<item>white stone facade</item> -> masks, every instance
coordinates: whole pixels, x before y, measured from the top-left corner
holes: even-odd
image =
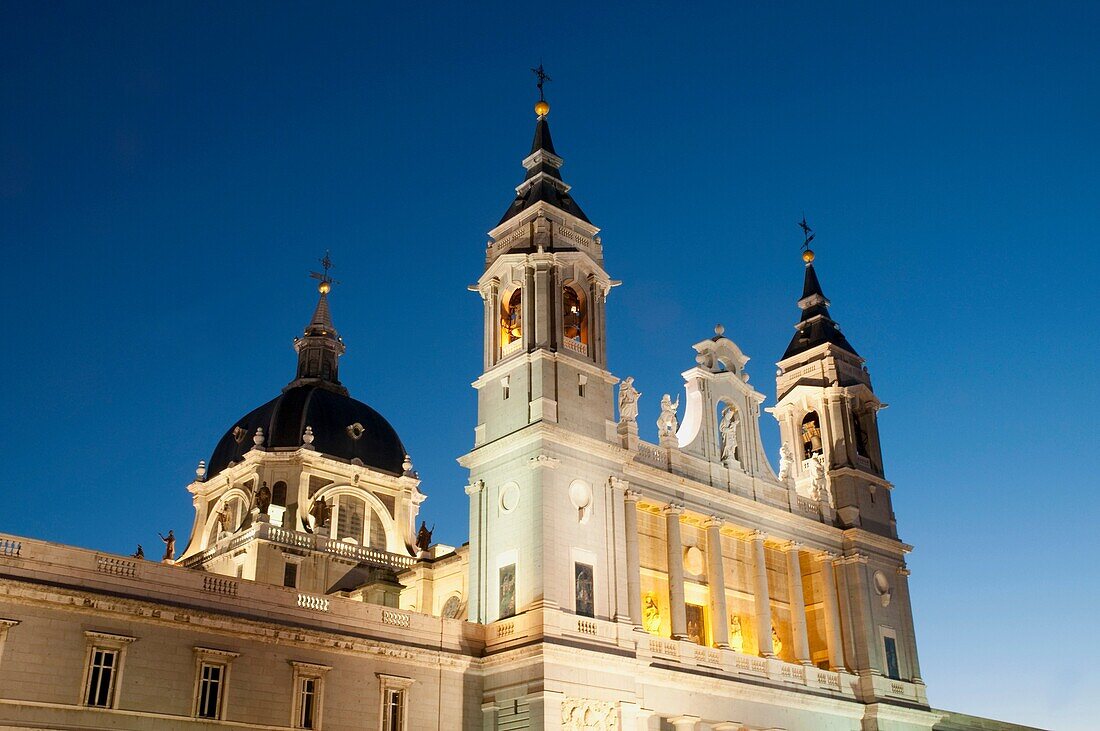
[[[317,450],[310,427],[290,447],[267,448],[261,432],[238,435],[256,446],[215,475],[202,473],[188,487],[197,514],[180,559],[140,560],[11,536],[0,539],[0,728],[482,729],[895,731],[1023,728],[931,709],[920,673],[904,557],[912,548],[898,540],[877,426],[878,401],[861,358],[838,341],[811,343],[780,361],[775,407],[785,460],[776,474],[758,428],[765,396],[747,383],[746,357],[722,329],[695,345],[694,365],[684,371],[685,391],[665,406],[664,436],[647,442],[636,421],[635,392],[607,369],[606,305],[615,282],[604,269],[602,239],[568,196],[543,116],[513,214],[492,231],[477,289],[484,306],[484,372],[473,382],[479,405],[472,450],[459,460],[469,471],[469,544],[459,547],[417,545],[416,522],[425,497],[408,458],[400,475]],[[308,337],[328,355],[326,379],[344,348],[332,329],[324,295]],[[811,325],[828,302],[813,293],[800,302]],[[551,190],[527,201],[538,184]]]

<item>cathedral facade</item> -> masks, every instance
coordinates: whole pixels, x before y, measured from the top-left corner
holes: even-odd
[[[477,412],[473,447],[459,460],[468,471],[469,543],[457,548],[433,543],[421,519],[420,479],[397,433],[382,415],[350,395],[338,376],[344,346],[329,308],[330,279],[321,274],[316,311],[295,346],[298,367],[280,394],[233,423],[188,486],[196,516],[180,555],[169,533],[164,558],[114,555],[15,536],[0,536],[0,725],[14,729],[524,729],[728,731],[896,731],[1024,728],[931,708],[921,676],[905,556],[912,549],[899,539],[878,429],[879,401],[863,360],[833,319],[807,245],[796,332],[779,361],[774,407],[749,381],[744,354],[720,327],[702,337],[685,363],[683,394],[663,397],[657,428],[638,428],[638,390],[608,370],[606,310],[616,282],[605,268],[602,240],[563,179],[542,100],[524,179],[489,239],[476,289],[483,307],[483,372],[476,378]],[[778,472],[769,461],[758,424],[772,416],[780,423]]]

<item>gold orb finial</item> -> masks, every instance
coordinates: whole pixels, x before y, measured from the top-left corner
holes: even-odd
[[[535,103],[534,110],[537,116],[542,117],[547,115],[550,109],[549,103],[544,100],[541,100]]]
[[[815,255],[813,250],[808,248],[802,252],[802,258],[805,263],[808,264],[812,263],[814,261]]]
[[[331,290],[331,283],[327,281],[321,281],[318,286],[318,290],[320,294],[327,295]]]

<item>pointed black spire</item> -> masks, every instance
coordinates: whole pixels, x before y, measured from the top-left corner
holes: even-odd
[[[831,319],[828,308],[831,303],[825,296],[813,265],[815,253],[807,246],[813,235],[808,232],[802,256],[805,263],[805,276],[802,296],[798,303],[802,313],[799,323],[795,326],[796,332],[781,359],[785,360],[824,343],[830,343],[858,357],[858,354],[842,333],[836,322]],[[805,231],[809,231],[804,219],[801,225]]]
[[[320,280],[318,286],[319,298],[312,317],[301,338],[295,338],[294,347],[298,354],[298,365],[296,377],[283,391],[308,383],[315,383],[346,395],[348,390],[338,380],[338,358],[344,354],[346,348],[333,323],[327,297],[336,281],[328,274],[332,264],[327,251],[323,261],[324,273],[311,273],[311,277]]]
[[[587,217],[569,193],[571,187],[563,181],[560,172],[564,160],[556,154],[547,118],[551,106],[542,98],[535,106],[537,121],[530,153],[522,162],[527,171],[524,181],[516,190],[516,197],[498,223],[503,223],[541,200],[590,224]]]

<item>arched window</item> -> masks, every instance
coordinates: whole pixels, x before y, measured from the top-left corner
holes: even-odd
[[[502,300],[501,321],[501,344],[506,345],[522,338],[522,289],[518,288],[507,298]]]
[[[869,416],[853,411],[852,416],[854,431],[854,438],[857,455],[870,459],[870,454],[868,444],[868,436],[864,421],[865,418],[869,418]]]
[[[563,317],[563,332],[566,339],[585,344],[588,342],[588,330],[587,315],[581,295],[572,287],[567,285],[563,287],[562,297]]]
[[[823,453],[822,440],[820,428],[820,424],[817,413],[811,410],[804,418],[802,422],[802,431],[803,459],[807,459],[815,455]]]
[[[272,487],[272,504],[285,507],[286,506],[287,486],[286,482],[282,481],[276,481]]]

